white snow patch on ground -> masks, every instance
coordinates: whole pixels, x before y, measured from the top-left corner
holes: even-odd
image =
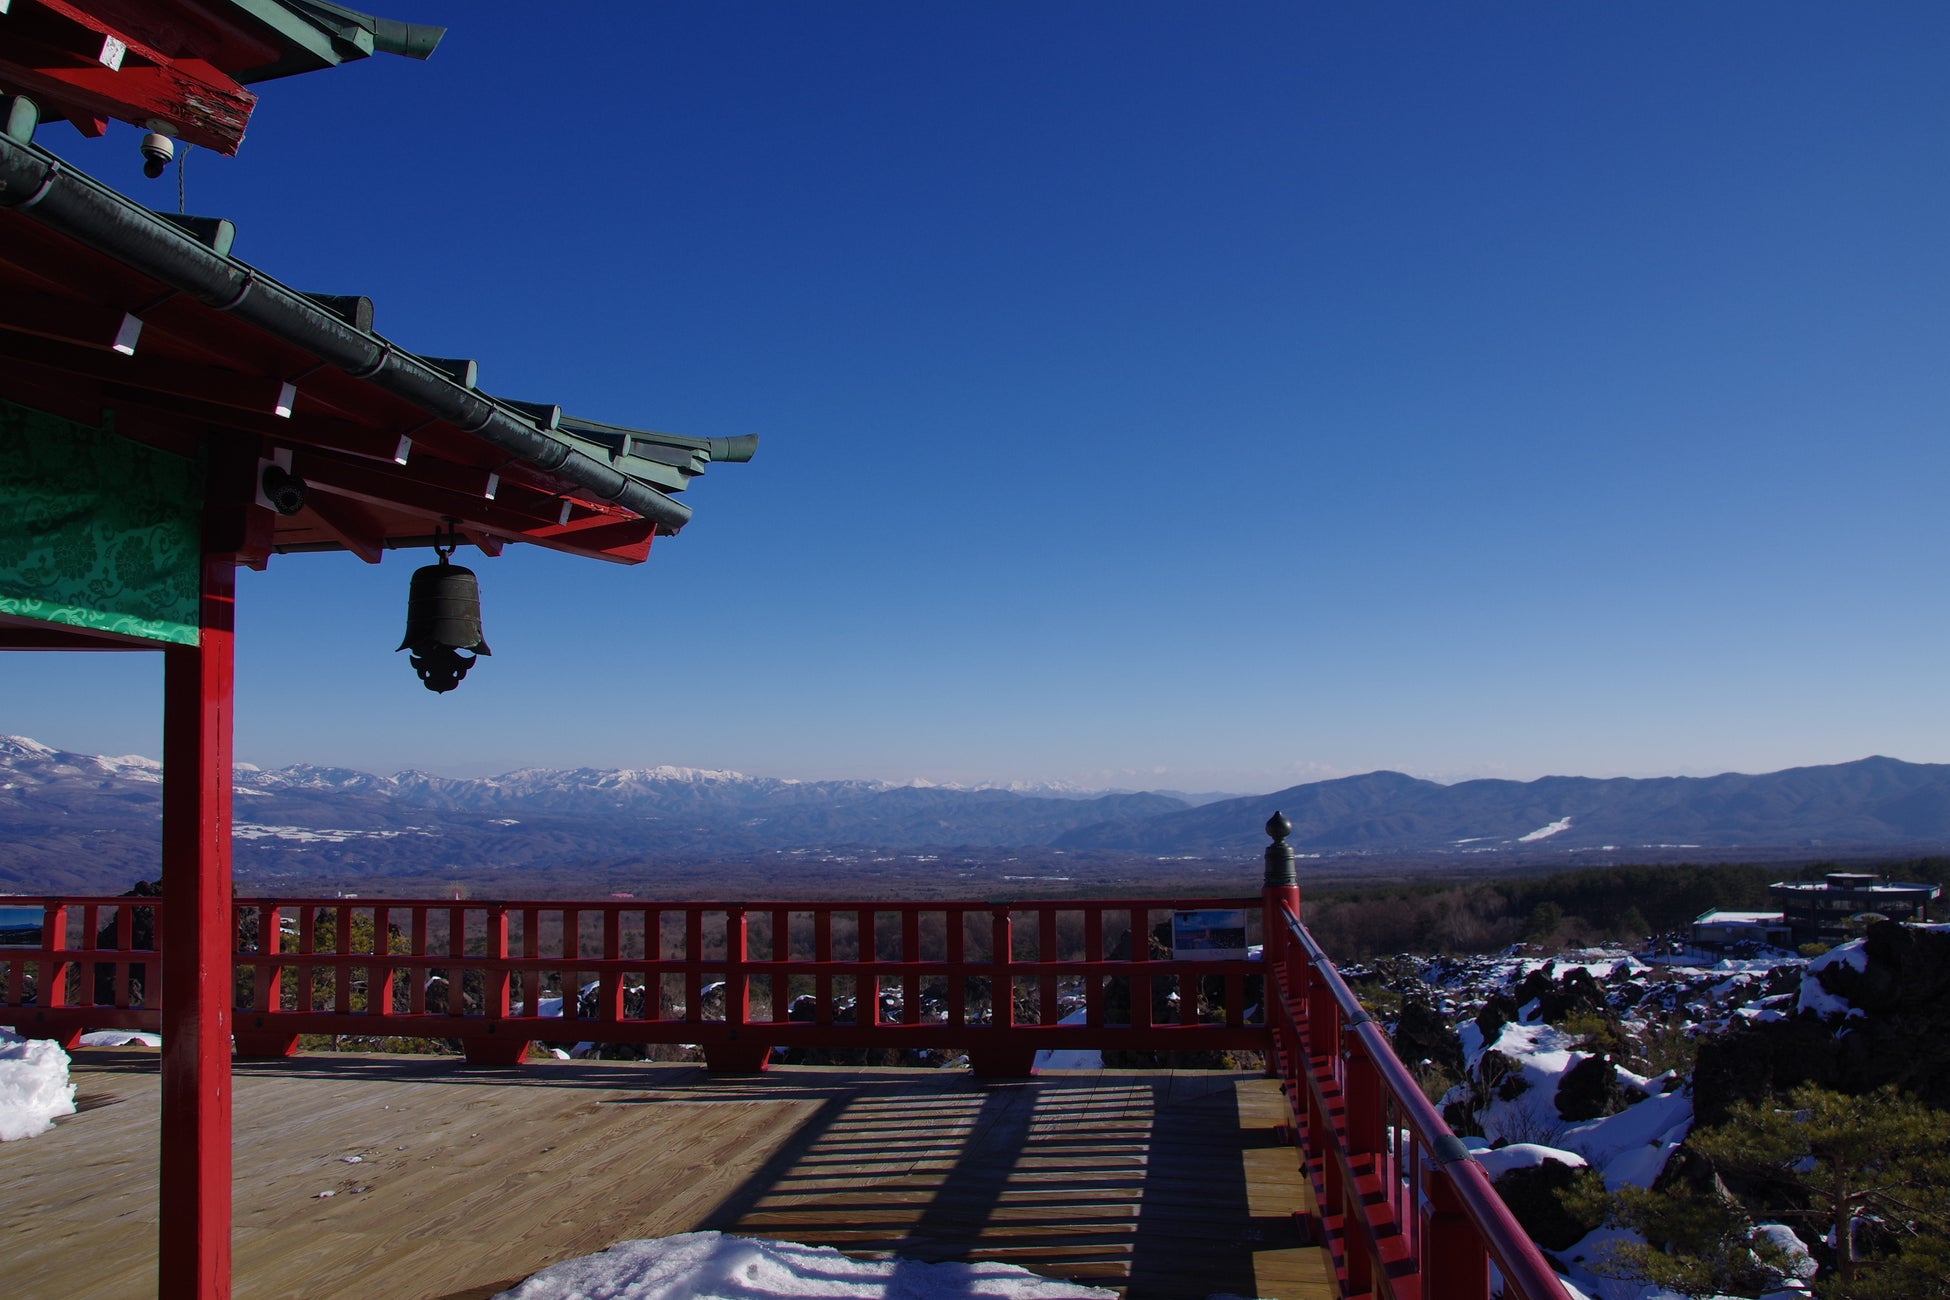
[[[1570,828],[1572,821],[1570,815],[1517,838],[1519,843],[1532,843],[1552,837]]]
[[[69,1080],[69,1057],[55,1041],[24,1039],[0,1028],[0,1142],[35,1137],[52,1129],[54,1118],[75,1113],[75,1087]]]
[[[858,1261],[831,1248],[698,1232],[657,1239],[625,1241],[594,1255],[554,1265],[502,1294],[499,1300],[756,1300],[831,1297],[898,1300],[1114,1300],[1116,1291],[1053,1281],[1006,1263],[929,1263],[903,1259]]]
[[[148,1031],[124,1030],[100,1030],[84,1032],[79,1041],[79,1046],[112,1047],[138,1046],[161,1047],[161,1034]]]
[[[1034,1069],[1039,1072],[1046,1070],[1102,1070],[1104,1066],[1101,1050],[1067,1049],[1043,1049],[1038,1051],[1034,1063]],[[1081,1007],[1064,1016],[1060,1022],[1064,1024],[1087,1024],[1088,1007]]]
[[[233,838],[241,840],[278,839],[297,842],[338,844],[360,839],[392,839],[408,833],[424,835],[431,833],[421,830],[362,830],[338,828],[310,828],[286,826],[270,826],[239,822],[233,825]]]

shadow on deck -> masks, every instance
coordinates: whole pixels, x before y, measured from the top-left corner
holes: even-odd
[[[1292,1151],[1273,1142],[1286,1107],[1275,1083],[1251,1074],[1113,1070],[987,1082],[959,1072],[792,1067],[756,1076],[713,1076],[692,1065],[546,1061],[514,1070],[468,1069],[447,1058],[318,1055],[235,1066],[235,1295],[484,1298],[543,1267],[624,1240],[708,1229],[833,1246],[854,1255],[1013,1262],[1045,1275],[1123,1289],[1130,1300],[1227,1294],[1305,1300],[1332,1295],[1322,1251],[1301,1244],[1289,1212],[1311,1204]],[[74,1055],[80,1112],[43,1137],[0,1147],[0,1178],[10,1189],[10,1283],[27,1295],[153,1295],[156,1197],[157,1053],[89,1048]]]

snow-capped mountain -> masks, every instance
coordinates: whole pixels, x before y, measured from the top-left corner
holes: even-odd
[[[1695,857],[1937,851],[1950,844],[1950,767],[1872,758],[1849,764],[1699,779],[1476,781],[1444,786],[1389,771],[1298,786],[1274,793],[1202,804],[1162,793],[1035,792],[863,781],[798,781],[681,766],[515,770],[488,779],[459,779],[410,770],[387,775],[305,763],[271,770],[241,764],[235,771],[237,838],[251,846],[248,863],[268,864],[283,850],[326,853],[316,868],[337,871],[540,866],[676,855],[711,858],[784,851],[955,849],[1000,854],[1026,849],[1157,859],[1253,860],[1266,842],[1261,827],[1276,808],[1295,824],[1291,842],[1307,858],[1472,859],[1493,855],[1639,861]],[[97,867],[130,877],[153,872],[163,769],[152,759],[72,754],[24,737],[0,736],[0,887],[59,888]]]

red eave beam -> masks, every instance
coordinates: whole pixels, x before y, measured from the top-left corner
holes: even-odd
[[[658,528],[654,521],[631,515],[617,516],[594,514],[571,520],[566,524],[529,530],[525,538],[530,542],[622,563],[640,563],[647,559]]]
[[[150,51],[149,62],[132,45],[120,67],[113,68],[79,54],[10,32],[0,51],[0,88],[37,100],[54,113],[70,117],[88,134],[91,119],[115,119],[142,126],[154,120],[166,123],[180,140],[234,156],[241,143],[257,96],[217,68],[200,58],[170,58]]]

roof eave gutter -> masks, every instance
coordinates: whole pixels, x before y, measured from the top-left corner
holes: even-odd
[[[662,533],[675,534],[692,517],[690,508],[543,433],[535,424],[486,396],[464,387],[385,341],[352,327],[298,293],[161,222],[140,205],[41,151],[0,133],[0,205],[17,209],[52,229],[99,250],[217,309],[232,314],[311,354],[520,459],[656,523]]]

